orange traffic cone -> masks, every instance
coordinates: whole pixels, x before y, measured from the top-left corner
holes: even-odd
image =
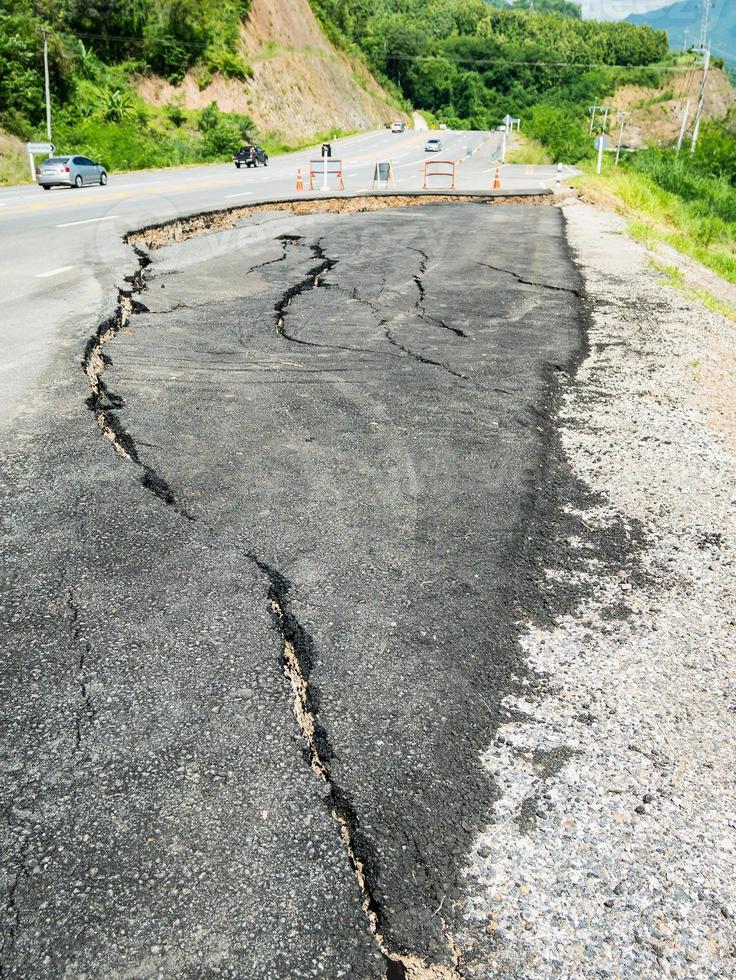
[[[297,173],[296,187],[296,191],[303,191],[304,189],[301,171],[301,168],[298,168]]]
[[[501,175],[500,166],[497,166],[495,173],[493,184],[493,189],[501,189]]]

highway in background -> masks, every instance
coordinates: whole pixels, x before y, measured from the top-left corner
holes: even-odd
[[[237,170],[231,163],[111,175],[107,186],[45,191],[31,184],[0,191],[0,281],[4,298],[3,328],[0,337],[0,421],[10,419],[46,366],[58,340],[63,340],[71,323],[96,326],[114,281],[130,270],[130,254],[120,239],[129,230],[199,212],[297,195],[297,169],[301,170],[307,198],[309,162],[319,152],[314,149],[273,158],[267,168]],[[343,160],[345,194],[371,192],[375,162],[390,159],[394,175],[392,189],[412,191],[422,188],[424,160],[438,158],[457,161],[457,188],[467,190],[490,190],[493,185],[501,136],[494,132],[408,131],[400,135],[383,130],[337,140],[333,145],[333,158]],[[555,168],[502,167],[502,186],[511,189],[541,187],[554,181]],[[424,153],[425,140],[434,137],[442,139],[441,154]],[[333,177],[329,180],[327,193],[332,196],[339,192]],[[432,184],[439,189],[449,182],[438,178]],[[321,182],[313,197],[324,194]]]

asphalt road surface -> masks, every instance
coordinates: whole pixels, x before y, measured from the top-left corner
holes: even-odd
[[[458,875],[473,838],[487,822],[497,789],[478,759],[502,719],[499,703],[512,687],[530,683],[516,639],[522,623],[557,611],[564,598],[542,588],[551,526],[563,521],[577,491],[560,461],[550,417],[558,376],[572,370],[582,349],[586,311],[558,209],[463,203],[361,214],[294,216],[265,211],[230,231],[132,257],[120,245],[121,267],[137,272],[133,304],[91,340],[81,324],[72,325],[52,355],[43,385],[27,392],[21,420],[7,446],[3,485],[7,582],[3,595],[3,765],[4,975],[11,977],[307,977],[456,976],[447,937],[463,890]]]
[[[79,190],[55,189],[47,193],[35,186],[0,189],[0,282],[3,298],[3,315],[0,333],[0,423],[13,419],[32,386],[44,374],[59,344],[81,319],[91,327],[108,294],[112,278],[129,262],[120,237],[131,229],[195,212],[295,194],[297,167],[301,169],[309,197],[307,173],[314,150],[273,158],[267,168],[236,170],[232,164],[181,168],[126,174],[111,174],[107,187],[90,187]],[[497,133],[465,132],[408,132],[396,135],[384,130],[335,141],[334,156],[343,160],[346,193],[371,190],[375,161],[392,160],[396,190],[421,188],[425,158],[424,141],[438,135],[443,143],[442,158],[458,161],[458,188],[489,189],[493,182],[500,137]],[[554,181],[554,168],[503,167],[503,186],[535,188]],[[336,181],[329,180],[329,195],[337,193]],[[435,186],[448,182],[435,178]]]

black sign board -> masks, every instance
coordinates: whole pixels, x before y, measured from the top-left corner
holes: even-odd
[[[376,163],[374,167],[373,183],[380,182],[388,183],[393,180],[392,170],[390,161],[382,161]]]

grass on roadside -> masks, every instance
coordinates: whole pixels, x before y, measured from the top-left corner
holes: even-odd
[[[20,158],[13,156],[4,156],[0,155],[0,185],[15,185],[31,182],[30,170],[27,156]]]
[[[645,243],[664,242],[712,270],[729,282],[736,284],[736,224],[714,214],[704,213],[702,202],[690,201],[660,187],[646,174],[624,167],[615,168],[610,160],[606,160],[602,175],[596,176],[593,163],[583,164],[584,174],[571,183],[596,203],[611,207],[629,219],[629,233],[635,238]]]
[[[520,135],[512,136],[513,143],[506,155],[506,162],[512,164],[541,165],[550,164],[554,162],[547,150],[542,143],[532,138]]]
[[[695,288],[688,284],[681,269],[674,265],[660,263],[652,259],[650,264],[654,270],[666,277],[668,284],[677,289],[690,299],[696,299],[709,309],[736,322],[736,305],[718,298],[706,290]]]
[[[287,143],[274,134],[266,134],[260,143],[270,156],[300,151],[325,142],[331,142],[335,139],[342,138],[356,134],[359,130],[349,130],[332,129],[321,133],[315,134],[300,142],[294,143]]]

